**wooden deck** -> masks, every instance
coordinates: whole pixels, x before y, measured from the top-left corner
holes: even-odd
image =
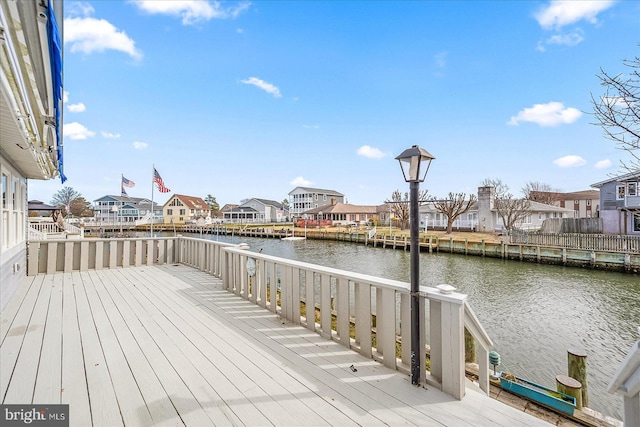
[[[456,400],[434,388],[417,388],[411,385],[408,376],[385,367],[301,327],[284,321],[274,314],[222,289],[220,280],[185,265],[164,265],[50,274],[27,277],[0,317],[0,391],[3,403],[70,403],[70,423],[75,426],[222,425],[341,425],[500,426],[540,426],[548,424],[469,388],[463,401]]]

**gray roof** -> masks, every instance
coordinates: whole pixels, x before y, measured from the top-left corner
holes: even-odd
[[[600,188],[604,185],[613,182],[617,182],[634,181],[640,179],[640,170],[636,170],[627,174],[622,175],[605,180],[591,185],[591,187]]]
[[[290,192],[287,194],[290,194],[298,188],[303,190],[309,193],[314,193],[331,195],[344,196],[343,194],[336,191],[335,190],[323,189],[308,187],[304,187],[300,186],[295,188]]]

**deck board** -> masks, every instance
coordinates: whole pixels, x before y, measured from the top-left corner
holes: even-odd
[[[279,316],[223,290],[219,279],[183,265],[107,269],[26,277],[15,296],[1,315],[0,388],[3,403],[70,403],[71,425],[142,425],[284,425],[548,426],[542,421],[470,389],[462,401],[458,401],[432,387],[416,388],[410,384],[409,377],[324,338],[299,325],[282,320]]]

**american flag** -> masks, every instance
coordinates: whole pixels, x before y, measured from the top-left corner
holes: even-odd
[[[166,193],[172,191],[165,186],[163,181],[156,169],[154,167],[154,175],[153,179],[156,184],[157,184],[158,188],[158,190],[162,193]]]
[[[135,182],[129,180],[123,176],[122,177],[122,186],[124,187],[131,188],[135,186]]]

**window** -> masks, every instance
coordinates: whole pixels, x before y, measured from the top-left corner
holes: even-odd
[[[633,219],[634,227],[633,226],[634,232],[640,232],[640,215],[634,215]]]
[[[618,185],[616,188],[616,199],[619,200],[623,200],[625,197],[625,186],[622,185]]]
[[[574,200],[574,205],[579,205],[579,200]]]
[[[185,215],[185,209],[180,209],[179,211],[179,215]]]
[[[173,210],[171,209],[167,209],[167,215],[171,215],[169,216],[173,215]]]
[[[627,184],[628,192],[628,196],[637,196],[637,182],[631,182]]]
[[[588,199],[586,201],[586,206],[591,206],[591,201],[592,200]]]

